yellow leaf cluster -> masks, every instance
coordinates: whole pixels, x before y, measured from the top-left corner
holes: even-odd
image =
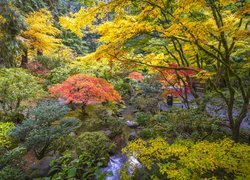
[[[22,32],[22,36],[25,37],[28,41],[27,46],[32,48],[41,49],[45,51],[53,51],[53,50],[58,48],[59,44],[61,43],[60,39],[56,38],[60,33],[60,30],[59,30],[54,26],[53,17],[51,13],[48,10],[44,9],[40,9],[39,11],[31,13],[27,16],[25,20],[28,26],[27,30]]]
[[[205,177],[208,173],[212,176],[216,176],[216,171],[220,170],[224,170],[228,174],[232,173],[236,177],[241,178],[245,178],[250,177],[250,146],[242,144],[238,144],[229,139],[226,139],[215,142],[202,141],[195,143],[185,140],[180,140],[171,145],[168,144],[163,138],[151,139],[153,140],[144,141],[140,139],[130,143],[129,142],[128,146],[122,151],[130,155],[136,156],[139,160],[146,168],[151,169],[153,164],[157,164],[162,175],[166,175],[170,179],[191,179]]]

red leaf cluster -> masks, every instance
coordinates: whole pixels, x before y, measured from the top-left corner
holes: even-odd
[[[141,81],[145,78],[144,77],[141,73],[137,72],[131,72],[128,77],[131,79],[135,80],[136,81]]]
[[[64,99],[65,99],[67,103],[84,104],[90,104],[100,102],[110,101],[114,101],[118,102],[122,99],[118,92],[114,89],[112,85],[105,80],[100,78],[93,77],[88,75],[80,74],[78,74],[70,77],[62,83],[54,86],[48,90],[50,93],[55,96],[59,96]]]

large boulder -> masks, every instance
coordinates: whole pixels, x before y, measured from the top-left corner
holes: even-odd
[[[49,175],[50,167],[51,169],[50,165],[51,161],[56,159],[56,156],[47,156],[36,162],[30,167],[29,172],[31,178],[45,177]]]

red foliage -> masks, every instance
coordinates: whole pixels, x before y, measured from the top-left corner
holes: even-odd
[[[161,76],[160,80],[163,85],[163,86],[167,87],[168,86],[172,86],[172,88],[167,88],[165,93],[162,95],[165,96],[171,94],[175,96],[176,96],[186,93],[184,92],[188,93],[190,92],[190,88],[188,83],[187,82],[187,78],[189,78],[193,75],[197,74],[201,69],[197,67],[192,66],[188,67],[194,69],[195,70],[176,70],[174,69],[179,67],[177,64],[169,64],[169,67],[172,67],[173,69],[167,69],[161,70]],[[178,77],[178,76],[182,78],[183,79],[185,83],[182,82]],[[174,86],[177,88],[173,88],[173,87]]]
[[[61,84],[56,85],[49,89],[49,93],[50,92],[54,95],[58,95],[62,98],[66,100],[67,103],[73,103],[78,104],[76,103],[86,104],[84,105],[100,102],[110,101],[114,101],[118,102],[122,99],[121,98],[117,91],[113,88],[113,86],[103,79],[98,78],[87,75],[81,74],[76,75],[72,76],[65,81]]]
[[[136,81],[141,81],[145,78],[144,77],[141,73],[137,72],[131,72],[128,77],[131,79],[135,80]]]

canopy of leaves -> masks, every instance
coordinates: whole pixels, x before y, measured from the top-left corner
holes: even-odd
[[[61,84],[56,85],[49,89],[50,92],[54,95],[58,95],[64,99],[69,103],[75,103],[88,104],[100,102],[110,101],[114,101],[118,102],[122,99],[116,90],[114,90],[113,86],[103,79],[94,77],[87,75],[82,74],[78,74],[73,76],[69,78]]]
[[[4,113],[8,115],[12,115],[16,113],[21,111],[25,105],[24,103],[25,101],[28,105],[28,101],[35,100],[41,97],[44,93],[42,86],[41,86],[36,78],[24,70],[19,68],[15,68],[3,69],[4,68],[0,69],[0,102],[1,110],[5,112]]]

